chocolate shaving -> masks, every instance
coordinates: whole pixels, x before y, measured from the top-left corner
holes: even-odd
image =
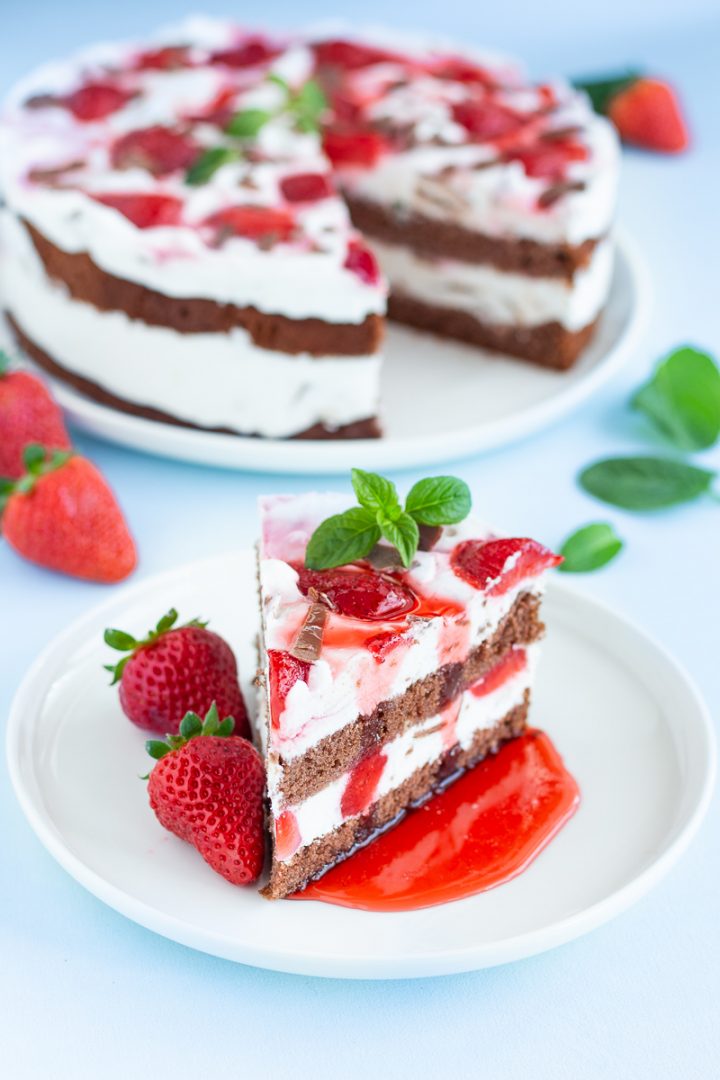
[[[580,181],[568,181],[557,183],[547,188],[538,198],[538,205],[542,208],[547,208],[555,203],[567,193],[581,191],[585,189],[585,183]]]
[[[320,658],[324,628],[328,613],[328,607],[323,603],[314,599],[307,612],[305,619],[289,652],[294,658],[311,664]],[[315,591],[309,590],[309,595]]]
[[[418,528],[419,534],[419,538],[418,549],[425,552],[430,551],[439,539],[442,533],[442,527],[420,524]]]
[[[40,93],[30,97],[24,101],[24,107],[28,109],[37,109],[60,105],[58,97],[50,93]]]
[[[571,126],[560,127],[547,130],[539,136],[539,140],[545,142],[561,141],[576,135],[583,129],[577,125],[569,125]]]
[[[366,560],[375,570],[400,570],[404,569],[399,553],[395,548],[384,544],[376,544],[366,558]]]
[[[55,186],[60,186],[56,184],[65,174],[83,168],[86,162],[80,160],[75,160],[60,166],[44,168],[38,167],[31,169],[28,173],[28,179],[35,183],[40,183]]]

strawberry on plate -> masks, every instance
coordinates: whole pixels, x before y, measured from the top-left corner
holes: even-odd
[[[220,721],[217,705],[213,702],[203,721],[195,712],[188,712],[180,723],[179,734],[167,737],[167,741],[151,740],[146,744],[147,752],[158,761],[149,775],[148,792],[150,805],[161,825],[195,847],[211,868],[235,885],[245,885],[257,880],[262,870],[264,858],[264,805],[265,773],[261,756],[248,740],[233,734],[233,721],[230,716]]]
[[[159,733],[177,730],[179,720],[188,711],[204,714],[215,701],[222,714],[232,716],[239,735],[250,736],[247,712],[238,681],[237,661],[229,645],[217,634],[208,630],[206,624],[196,619],[177,627],[178,612],[171,608],[144,638],[137,640],[130,634],[116,629],[106,629],[103,639],[110,647],[127,654],[116,664],[105,666],[113,675],[113,685],[119,681],[120,703],[127,717],[139,727]]]
[[[28,444],[37,443],[51,450],[70,450],[71,444],[60,409],[43,382],[36,375],[23,371],[10,369],[10,359],[0,349],[0,476],[17,480],[24,472],[23,452]]]
[[[137,550],[123,515],[113,493],[99,470],[86,458],[68,451],[56,451],[51,454],[38,444],[30,444],[24,451],[25,474],[18,479],[0,481],[0,503],[3,538],[24,558],[53,570],[84,579],[102,583],[113,583],[123,580],[134,570],[137,563]]]

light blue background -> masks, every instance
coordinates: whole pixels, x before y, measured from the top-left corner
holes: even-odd
[[[691,850],[663,884],[629,913],[584,939],[532,960],[476,974],[413,982],[349,983],[285,976],[252,970],[190,951],[134,926],[86,893],[46,855],[20,814],[4,774],[1,779],[0,994],[0,1069],[9,1080],[36,1078],[194,1077],[467,1076],[553,1078],[705,1078],[720,1074],[720,888],[717,801]],[[695,134],[694,152],[677,160],[627,153],[620,216],[640,244],[653,274],[655,316],[633,360],[617,379],[572,418],[527,443],[453,466],[471,484],[482,516],[554,544],[587,520],[612,520],[628,545],[620,560],[604,572],[579,580],[579,586],[617,606],[649,628],[691,671],[717,716],[719,711],[720,510],[709,501],[660,515],[639,518],[602,508],[580,492],[573,479],[579,467],[598,456],[653,447],[642,420],[627,410],[628,397],[659,355],[686,340],[720,353],[718,249],[720,30],[712,2],[579,4],[573,15],[561,0],[487,5],[422,0],[407,6],[335,4],[238,4],[234,13],[248,23],[294,24],[337,13],[436,30],[525,55],[536,73],[603,71],[636,60],[675,79],[682,89]],[[101,466],[117,490],[139,542],[142,562],[135,580],[192,559],[253,542],[255,497],[260,491],[303,488],[304,480],[248,476],[164,462],[79,437],[78,444]],[[183,12],[171,1],[4,3],[0,37],[0,84],[8,84],[32,64],[100,37],[138,34]],[[106,590],[56,577],[23,563],[0,543],[0,714],[6,714],[17,681],[40,649],[74,618],[107,595]],[[718,451],[703,456],[706,464],[720,468]],[[397,478],[403,487],[417,478],[411,471]],[[232,12],[234,5],[216,3],[213,10]]]

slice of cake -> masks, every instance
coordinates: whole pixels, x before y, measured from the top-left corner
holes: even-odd
[[[266,757],[273,860],[266,896],[279,898],[299,889],[398,819],[407,809],[525,729],[538,641],[544,629],[539,615],[543,572],[561,560],[529,539],[499,538],[466,514],[470,502],[464,495],[443,506],[413,494],[432,481],[416,486],[401,514],[388,481],[377,498],[356,470],[354,478],[363,506],[348,510],[351,500],[335,493],[269,497],[262,500],[259,575],[262,626],[259,735]],[[403,555],[381,538],[381,531],[395,538]],[[441,518],[455,523],[438,527]]]

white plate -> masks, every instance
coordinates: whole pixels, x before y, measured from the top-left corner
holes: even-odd
[[[575,816],[523,875],[491,891],[454,903],[411,913],[370,913],[312,902],[266,902],[254,888],[234,888],[212,872],[191,847],[161,829],[148,807],[145,786],[138,778],[148,767],[143,734],[125,719],[101,665],[109,658],[101,633],[108,624],[141,632],[174,604],[184,616],[203,614],[233,643],[245,675],[254,670],[255,592],[253,556],[248,552],[192,564],[119,592],[67,630],[36,662],[17,693],[8,728],[8,756],[11,779],[27,818],[48,850],[68,872],[99,898],[138,923],[186,945],[233,960],[286,972],[343,977],[410,977],[459,972],[515,960],[568,941],[618,914],[655,885],[687,846],[707,809],[714,773],[714,740],[705,707],[687,678],[667,654],[621,616],[554,579],[549,586],[545,610],[549,629],[533,710],[533,722],[548,731],[580,785],[583,801]]]
[[[611,293],[595,339],[572,372],[554,372],[392,325],[389,329],[381,395],[385,436],[382,440],[299,441],[252,439],[193,430],[134,417],[95,402],[54,379],[55,393],[73,423],[79,428],[104,439],[155,454],[204,464],[256,471],[294,473],[345,473],[358,462],[367,468],[386,469],[436,464],[510,443],[547,426],[582,403],[631,356],[648,308],[646,277],[633,246],[625,239],[619,241]]]

